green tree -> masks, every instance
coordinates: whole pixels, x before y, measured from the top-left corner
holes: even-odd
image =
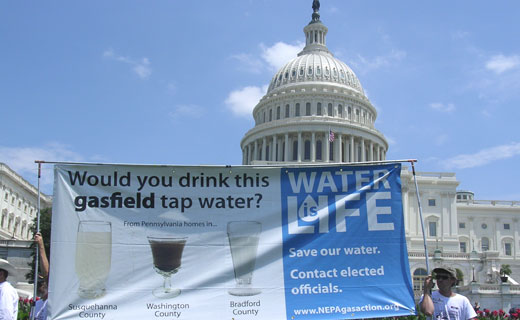
[[[50,247],[51,225],[52,213],[50,208],[45,208],[40,211],[40,232],[42,235],[46,252],[50,264]],[[29,283],[34,283],[34,271],[36,255],[36,245],[34,242],[31,247],[34,249],[31,255],[32,257],[32,262],[28,263],[31,269],[25,276]],[[35,235],[37,228],[37,217],[35,217],[32,225],[30,230]]]
[[[457,285],[465,283],[464,282],[464,274],[461,269],[456,268],[456,275],[458,280]]]

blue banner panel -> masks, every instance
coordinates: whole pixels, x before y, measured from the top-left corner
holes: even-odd
[[[283,258],[287,319],[345,319],[386,317],[415,314],[415,308],[407,255],[403,217],[400,174],[401,166],[394,164],[378,166],[307,168],[282,169],[281,177],[283,244]]]

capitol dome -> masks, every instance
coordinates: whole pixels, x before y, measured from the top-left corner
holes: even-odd
[[[332,83],[347,88],[364,95],[360,82],[354,72],[343,62],[337,59],[328,51],[304,49],[296,58],[289,62],[278,71],[272,79],[268,89],[268,94],[277,89],[283,89],[302,82],[315,82]]]
[[[271,81],[269,86],[268,93],[280,88],[286,88],[292,85],[304,82],[318,82],[331,83],[345,87],[364,95],[360,82],[352,70],[343,62],[333,57],[332,54],[325,54],[326,53],[312,53],[302,54],[288,63],[277,72]]]
[[[385,160],[388,144],[382,133],[375,129],[374,125],[377,115],[377,111],[366,96],[358,78],[348,65],[333,56],[326,46],[326,37],[328,29],[320,20],[319,5],[313,5],[312,21],[304,28],[306,43],[304,48],[298,55],[279,70],[272,79],[265,95],[254,108],[255,127],[247,132],[241,142],[243,157],[243,164],[309,163],[326,162],[347,163]]]

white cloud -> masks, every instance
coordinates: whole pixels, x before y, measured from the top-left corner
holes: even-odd
[[[250,117],[252,111],[256,105],[267,91],[267,86],[260,87],[252,86],[247,87],[233,91],[230,93],[225,101],[226,106],[236,115],[241,116]]]
[[[393,137],[386,135],[388,136],[385,136],[386,139],[389,145],[396,145],[396,141]]]
[[[205,111],[204,109],[199,106],[195,105],[177,105],[169,114],[169,116],[174,119],[182,118],[187,117],[196,118],[200,118],[204,115]]]
[[[406,58],[407,54],[405,51],[393,49],[387,54],[378,56],[372,58],[368,58],[363,56],[359,54],[357,55],[357,59],[354,59],[351,63],[363,72],[365,73],[370,71],[389,66],[391,66],[401,61]]]
[[[31,183],[37,183],[37,167],[36,160],[47,161],[58,161],[85,162],[84,158],[80,155],[69,149],[69,147],[58,143],[52,143],[37,147],[10,147],[0,146],[0,161],[6,164],[12,169]],[[52,167],[44,165],[42,167],[42,183],[47,191],[48,194],[53,181]]]
[[[290,44],[283,42],[278,42],[271,46],[267,46],[262,43],[259,46],[261,51],[259,55],[242,53],[231,56],[231,58],[236,60],[240,63],[239,68],[246,71],[257,74],[267,70],[271,72],[273,71],[277,71],[288,62],[297,56],[297,55],[303,48],[305,44],[299,41],[294,44]]]
[[[510,158],[516,156],[520,155],[520,142],[515,142],[506,145],[502,145],[485,149],[473,154],[464,154],[456,156],[450,159],[445,160],[444,167],[450,169],[461,169],[478,167],[483,166],[496,161]]]
[[[268,63],[272,70],[276,71],[286,64],[289,61],[296,57],[298,53],[302,50],[305,44],[302,42],[298,42],[294,45],[289,44],[282,42],[278,42],[270,47],[266,47],[262,44],[260,45],[262,49],[262,57],[264,61]]]
[[[486,68],[496,73],[496,74],[500,74],[506,71],[516,68],[520,66],[520,56],[516,55],[508,56],[501,55],[496,55],[492,57],[488,60],[486,64]]]
[[[442,112],[449,113],[455,111],[455,105],[452,103],[443,104],[445,103],[434,102],[436,103],[432,103],[429,105],[431,109]]]
[[[135,60],[131,58],[119,55],[114,52],[113,49],[108,49],[103,53],[103,57],[126,64],[131,65],[133,72],[137,74],[141,79],[146,79],[150,76],[152,72],[149,59],[145,57],[139,60]]]
[[[232,58],[238,60],[240,63],[241,69],[247,71],[258,74],[259,73],[261,73],[264,68],[264,64],[262,60],[252,55],[248,54],[236,54],[238,55],[233,55]]]

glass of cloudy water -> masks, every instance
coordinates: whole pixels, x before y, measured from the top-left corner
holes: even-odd
[[[187,238],[169,237],[156,237],[148,236],[148,239],[152,253],[153,259],[154,270],[164,278],[163,284],[164,285],[153,290],[153,295],[158,298],[173,298],[181,294],[181,289],[171,287],[171,275],[177,273],[181,266],[182,255],[186,242]]]
[[[227,232],[232,259],[233,263],[236,287],[229,290],[229,294],[237,296],[251,296],[261,293],[260,290],[252,287],[252,282],[253,272],[255,268],[259,237],[262,230],[262,226],[260,222],[252,221],[230,221],[227,226]]]
[[[76,251],[75,270],[79,280],[79,286],[78,295],[83,298],[92,299],[104,296],[106,292],[105,283],[109,273],[111,265],[112,239],[111,223],[104,221],[80,221],[78,228],[76,246]]]

